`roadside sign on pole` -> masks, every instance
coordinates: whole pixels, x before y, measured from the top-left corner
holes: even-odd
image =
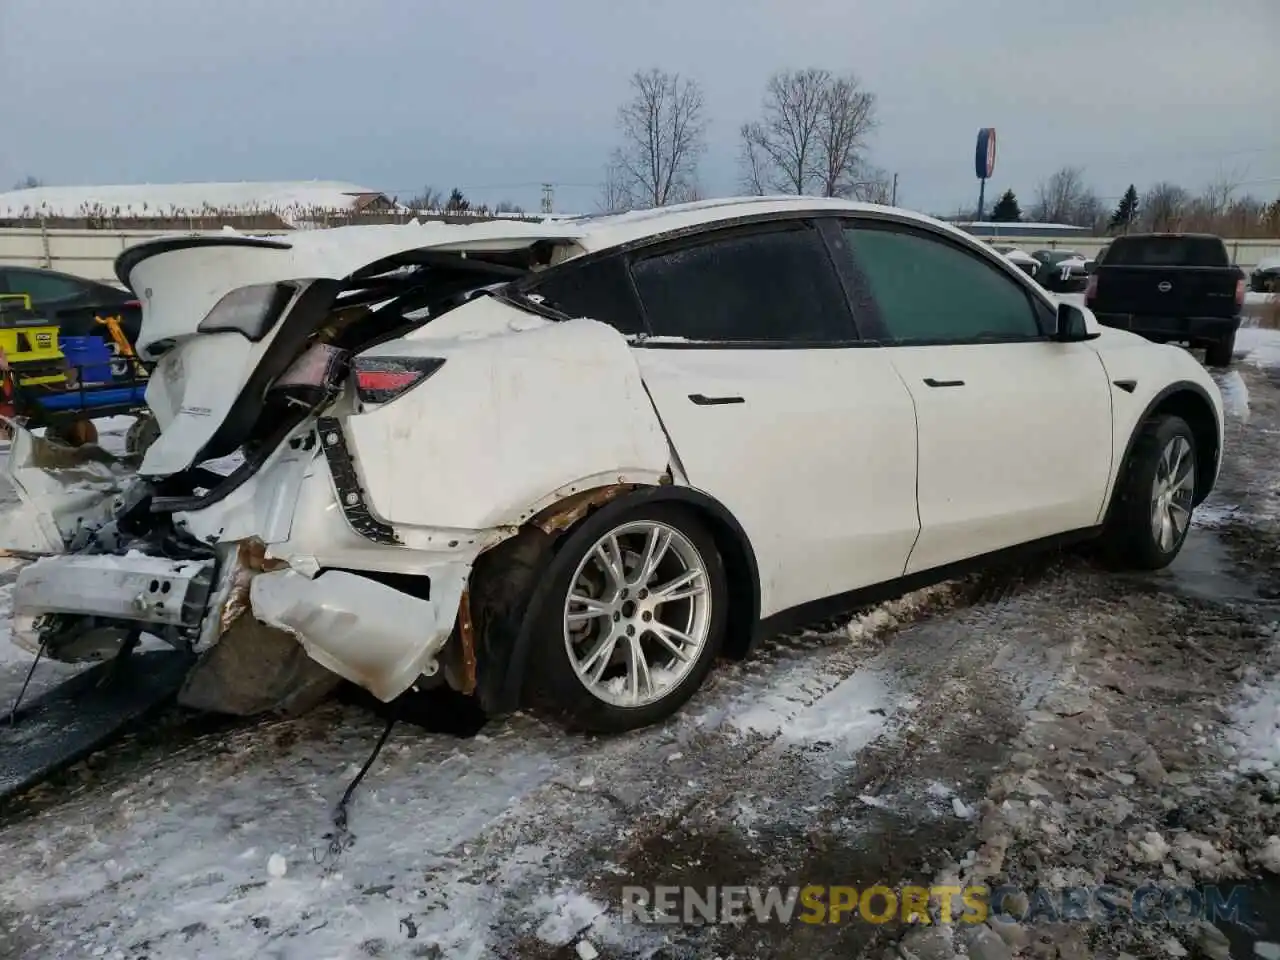
[[[975,153],[975,173],[978,178],[984,180],[990,178],[994,171],[996,152],[996,130],[992,127],[979,129]]]

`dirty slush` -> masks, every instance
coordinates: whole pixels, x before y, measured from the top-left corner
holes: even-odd
[[[1280,917],[1280,806],[1276,798],[1274,678],[1280,668],[1280,373],[1241,365],[1247,416],[1228,411],[1228,454],[1221,481],[1176,565],[1159,575],[1115,577],[1075,554],[946,586],[772,643],[754,660],[722,669],[688,709],[661,728],[611,740],[569,738],[525,715],[487,725],[474,737],[399,727],[352,808],[353,842],[335,859],[323,854],[328,811],[382,727],[365,709],[337,701],[295,721],[213,723],[174,712],[9,804],[0,814],[0,957],[433,957],[769,957],[1034,958],[1252,956],[1254,941],[1280,941],[1265,916]],[[1016,887],[1005,907],[1023,920],[951,925],[866,922],[665,926],[623,923],[618,908],[623,887],[877,885]],[[1027,908],[1020,895],[1106,886],[1119,891],[1242,887],[1253,915],[1215,924],[1178,918],[1063,920]]]

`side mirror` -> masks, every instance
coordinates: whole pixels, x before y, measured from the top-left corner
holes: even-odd
[[[1088,275],[1093,275],[1096,271],[1098,265],[1096,260],[1087,260],[1084,265],[1084,272]]]
[[[1074,304],[1060,301],[1056,309],[1056,328],[1052,337],[1053,341],[1066,343],[1088,341],[1096,338],[1101,335],[1097,323],[1089,311]]]

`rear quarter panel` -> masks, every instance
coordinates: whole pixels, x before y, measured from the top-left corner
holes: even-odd
[[[446,363],[426,381],[390,403],[350,416],[344,427],[372,510],[395,526],[478,529],[521,523],[543,506],[584,489],[618,483],[658,483],[671,462],[669,443],[648,397],[629,344],[614,328],[591,320],[547,321],[488,297],[476,299],[406,337],[365,352],[364,356],[444,357]]]

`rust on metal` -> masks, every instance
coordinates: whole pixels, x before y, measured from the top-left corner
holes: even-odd
[[[595,507],[601,506],[634,488],[634,484],[619,483],[593,489],[570,495],[547,509],[532,520],[533,524],[548,535],[559,532],[573,525]]]
[[[463,679],[461,692],[468,695],[473,693],[477,684],[477,663],[475,649],[474,630],[469,601],[469,588],[464,588],[460,599],[458,620],[463,674]]]
[[[255,536],[239,541],[237,548],[236,565],[233,575],[233,583],[219,613],[220,636],[228,632],[238,618],[250,613],[250,582],[256,574],[287,567],[287,563],[279,559],[266,557],[266,545]]]
[[[239,542],[237,550],[238,561],[241,566],[255,572],[265,572],[281,569],[288,566],[287,562],[276,558],[267,558],[266,553],[266,544],[257,537],[251,537]]]

